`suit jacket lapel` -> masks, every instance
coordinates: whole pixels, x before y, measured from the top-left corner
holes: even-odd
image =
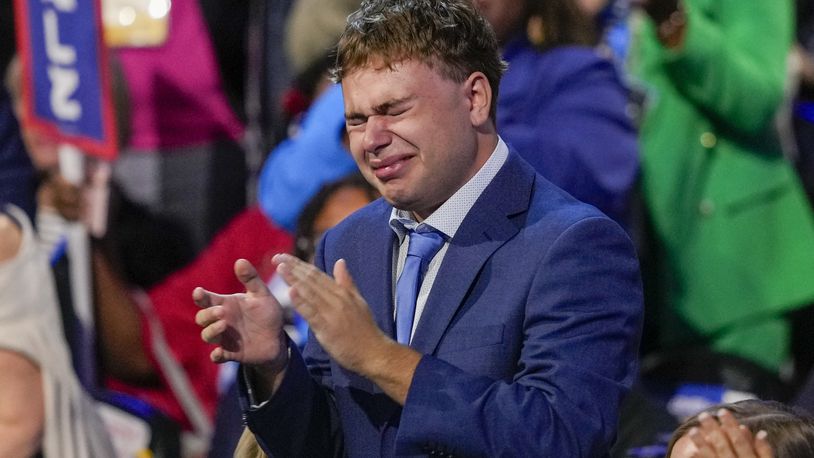
[[[355,254],[354,262],[348,261],[348,266],[356,266],[351,273],[360,292],[367,302],[377,324],[388,335],[395,338],[393,294],[393,251],[395,244],[395,234],[388,224],[391,207],[382,201],[380,213],[363,233],[362,238],[355,242],[359,245],[356,249],[348,250],[349,254]]]
[[[511,217],[528,210],[535,172],[512,151],[504,165],[468,213],[455,236],[451,241],[413,337],[411,347],[425,354],[432,354],[455,314],[464,301],[471,286],[484,264],[494,252],[516,234],[520,227]]]

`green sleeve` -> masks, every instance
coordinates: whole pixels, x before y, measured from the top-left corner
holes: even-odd
[[[786,63],[793,36],[793,13],[791,0],[685,0],[687,19],[685,40],[681,48],[674,50],[662,49],[664,68],[673,85],[688,99],[720,123],[746,134],[763,132],[771,122],[782,101],[787,70]]]

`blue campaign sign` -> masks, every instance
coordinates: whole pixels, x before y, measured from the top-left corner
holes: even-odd
[[[15,0],[15,13],[19,48],[23,66],[23,94],[25,110],[25,121],[63,141],[74,144],[88,153],[111,159],[116,155],[116,139],[111,100],[106,50],[102,41],[99,0]]]

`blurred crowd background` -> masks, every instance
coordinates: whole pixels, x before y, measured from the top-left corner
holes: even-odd
[[[68,180],[60,166],[60,142],[31,126],[22,116],[21,66],[17,54],[12,0],[0,0],[0,281],[0,456],[108,456],[114,448],[118,456],[232,456],[242,429],[233,366],[212,364],[194,321],[193,287],[228,293],[242,290],[231,269],[236,258],[249,258],[284,304],[286,286],[274,274],[270,256],[285,251],[309,260],[323,231],[378,196],[358,175],[346,142],[341,88],[329,81],[333,45],[360,0],[102,0],[118,131],[118,157],[113,163],[87,158],[83,181]],[[508,65],[497,99],[498,133],[548,180],[606,213],[627,230],[638,247],[646,296],[639,382],[623,408],[615,457],[663,456],[670,433],[685,418],[716,404],[758,397],[814,410],[814,212],[814,1],[802,0],[472,0],[493,27]],[[66,234],[78,226],[87,228],[92,320],[77,313],[71,275],[76,269]],[[292,311],[288,331],[301,344],[308,329]]]

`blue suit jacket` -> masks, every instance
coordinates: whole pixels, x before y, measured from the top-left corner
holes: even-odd
[[[425,355],[417,368],[403,410],[370,381],[335,364],[311,336],[301,359],[296,350],[279,390],[265,406],[247,411],[247,422],[266,451],[274,456],[401,456],[437,454],[456,456],[538,456],[569,457],[605,455],[615,437],[619,402],[634,380],[642,309],[639,270],[632,245],[621,227],[595,209],[579,202],[535,173],[526,162],[513,153],[476,203],[452,239],[410,346]],[[380,199],[359,211],[325,235],[315,263],[325,271],[343,257],[380,328],[393,336],[393,275],[395,235],[388,225],[391,206]]]

